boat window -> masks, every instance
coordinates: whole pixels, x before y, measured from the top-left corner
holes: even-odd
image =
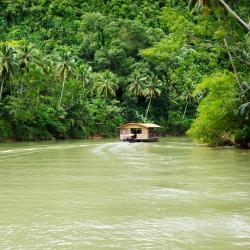
[[[121,134],[129,134],[130,132],[129,128],[125,128],[121,129]]]
[[[132,134],[142,134],[142,129],[140,128],[132,128],[131,131]]]

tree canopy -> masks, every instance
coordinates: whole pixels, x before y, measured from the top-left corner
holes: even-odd
[[[178,135],[186,132],[200,142],[217,145],[238,143],[246,148],[250,139],[250,124],[249,120],[250,104],[250,53],[249,18],[250,8],[248,0],[234,1],[228,0],[210,1],[186,0],[134,0],[91,0],[0,0],[0,136],[2,140],[9,138],[25,140],[61,138],[83,138],[96,135],[111,136],[116,134],[118,126],[124,122],[135,122],[150,121],[161,124],[165,133]]]

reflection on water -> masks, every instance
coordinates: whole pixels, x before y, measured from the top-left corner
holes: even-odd
[[[250,248],[250,204],[249,200],[250,186],[250,152],[236,149],[213,149],[195,145],[185,138],[166,138],[157,143],[128,143],[109,140],[24,143],[4,143],[0,145],[0,249],[172,249],[181,250],[216,249],[243,250]]]

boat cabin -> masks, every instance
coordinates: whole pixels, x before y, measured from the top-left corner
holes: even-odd
[[[160,133],[155,130],[158,128],[162,128],[159,125],[150,123],[129,123],[119,127],[120,131],[120,139],[124,141],[136,142],[149,141],[158,141],[159,137],[160,137]]]

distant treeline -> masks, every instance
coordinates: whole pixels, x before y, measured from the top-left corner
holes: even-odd
[[[250,124],[249,120],[250,102],[250,54],[249,28],[245,23],[250,12],[248,1],[213,1],[163,0],[159,1],[149,0],[95,0],[91,1],[83,0],[0,0],[0,139],[4,140],[10,138],[20,140],[83,138],[91,136],[115,136],[119,125],[126,122],[135,122],[152,121],[163,126],[165,133],[178,135],[187,133],[199,141],[215,145],[238,144],[246,147],[250,140]]]

